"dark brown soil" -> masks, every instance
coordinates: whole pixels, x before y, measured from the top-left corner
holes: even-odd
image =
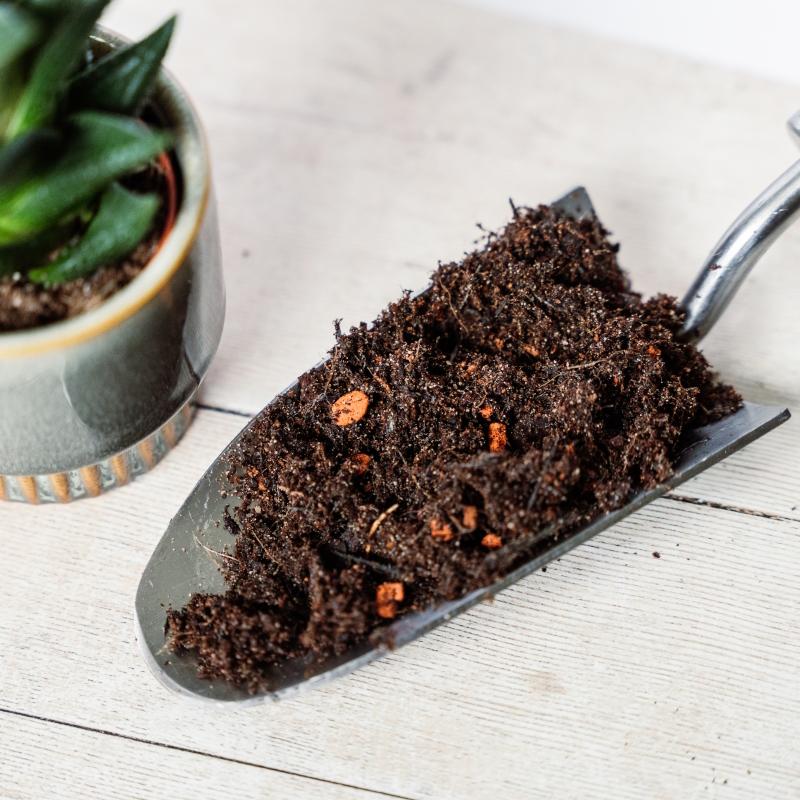
[[[100,268],[90,276],[70,281],[55,287],[46,287],[32,283],[19,273],[0,278],[0,333],[31,328],[48,324],[76,316],[98,306],[133,280],[147,265],[158,248],[164,223],[166,202],[162,202],[162,207],[151,232],[130,255],[115,263]],[[162,173],[155,166],[128,180],[125,185],[145,191],[158,191],[166,198],[166,184]],[[52,259],[58,254],[57,250],[50,255]]]
[[[532,537],[543,531],[554,539],[627,501],[634,492],[667,479],[685,430],[735,411],[741,400],[732,388],[718,384],[700,352],[675,340],[681,317],[674,300],[661,295],[645,302],[631,291],[604,230],[596,221],[574,222],[543,208],[515,211],[515,220],[462,262],[439,267],[431,290],[416,299],[405,297],[388,308],[374,324],[339,333],[329,361],[300,377],[299,386],[263,411],[232,460],[230,478],[241,504],[231,510],[225,524],[235,539],[231,557],[220,559],[229,588],[224,596],[194,595],[185,609],[168,611],[167,635],[172,648],[196,653],[201,676],[229,681],[253,691],[264,688],[269,667],[292,656],[329,657],[379,632],[390,620],[489,583],[529,557]]]

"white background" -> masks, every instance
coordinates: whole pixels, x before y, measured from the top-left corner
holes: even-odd
[[[702,61],[720,64],[776,79],[800,83],[800,2],[795,0],[608,0],[461,0],[465,3],[593,32],[680,53]]]

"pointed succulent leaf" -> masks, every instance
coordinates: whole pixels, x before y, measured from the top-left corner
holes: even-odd
[[[60,14],[67,10],[69,6],[73,3],[73,0],[16,0],[17,5],[29,10],[38,14]]]
[[[114,50],[89,66],[74,78],[69,90],[69,104],[72,109],[90,108],[118,113],[135,113],[141,106],[151,88],[169,44],[175,25],[174,16],[143,40]]]
[[[5,133],[7,126],[25,86],[24,55],[36,41],[40,33],[40,24],[33,15],[11,3],[0,0],[0,147],[5,137]]]
[[[6,133],[7,138],[13,138],[31,129],[47,124],[51,121],[70,74],[80,61],[88,37],[94,24],[109,0],[76,0],[69,7],[41,48],[33,65],[30,77],[11,117]]]
[[[61,138],[55,130],[42,128],[23,135],[12,142],[0,148],[0,187],[12,186],[32,177],[57,155],[61,142]]]
[[[44,264],[50,254],[70,238],[72,226],[54,227],[47,230],[34,239],[21,245],[0,248],[0,277],[18,272],[25,273],[29,269]]]
[[[146,164],[170,145],[169,133],[152,130],[139,121],[115,115],[92,112],[81,112],[69,118],[67,141],[62,153],[34,178],[29,178],[7,188],[0,185],[0,247],[25,241],[52,225],[62,221],[116,179]]]
[[[75,245],[66,248],[47,266],[31,270],[28,274],[29,279],[36,283],[55,285],[91,274],[99,266],[111,263],[129,254],[142,240],[151,228],[160,204],[158,194],[137,194],[126,189],[118,183],[114,183],[103,193],[97,212],[84,234]]]
[[[24,57],[10,64],[0,72],[0,147],[6,139],[6,130],[21,95],[25,87],[25,82]]]
[[[0,80],[4,79],[3,71],[35,43],[40,34],[40,26],[35,17],[21,8],[10,2],[0,2]]]

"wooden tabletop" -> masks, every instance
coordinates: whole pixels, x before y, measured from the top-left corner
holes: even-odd
[[[12,798],[373,798],[797,798],[800,794],[800,428],[796,419],[573,553],[420,641],[332,685],[289,701],[243,710],[219,709],[172,696],[150,676],[134,641],[132,611],[138,577],[167,523],[203,470],[253,413],[332,346],[332,319],[367,320],[404,288],[419,288],[439,259],[456,259],[477,238],[476,222],[497,227],[509,217],[508,197],[520,204],[546,202],[579,182],[586,185],[639,290],[680,293],[733,216],[797,156],[782,126],[800,102],[799,86],[781,85],[641,49],[431,0],[228,0],[224,3],[172,1],[183,12],[170,62],[208,125],[222,228],[228,301],[226,331],[187,439],[152,475],[103,497],[60,508],[0,504],[3,570],[0,611],[0,796]],[[770,251],[704,345],[712,362],[748,399],[800,409],[800,225]],[[143,34],[165,16],[162,0],[116,0],[107,22],[128,35]]]

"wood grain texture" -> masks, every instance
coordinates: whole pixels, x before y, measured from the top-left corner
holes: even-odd
[[[623,244],[621,257],[641,291],[683,293],[707,253],[739,210],[798,156],[783,124],[799,103],[797,89],[631,47],[526,24],[444,3],[294,0],[291,4],[230,0],[224,36],[215,40],[213,64],[202,42],[216,29],[220,10],[214,3],[192,3],[183,16],[171,62],[191,91],[207,125],[214,159],[231,314],[205,396],[208,403],[254,412],[332,345],[332,320],[340,316],[347,324],[370,318],[402,289],[422,287],[438,260],[458,258],[477,238],[476,222],[497,227],[509,218],[507,199],[533,204],[554,199],[578,182],[587,186],[604,221]],[[800,303],[800,230],[794,228],[765,257],[706,344],[714,363],[755,401],[800,397],[800,360],[782,357],[797,331],[796,309]],[[158,0],[121,1],[112,8],[111,23],[133,33],[144,32],[164,14]]]
[[[499,787],[508,798],[548,797],[561,788],[586,797],[600,788],[615,798],[687,796],[727,779],[726,797],[793,796],[800,768],[793,734],[800,705],[796,690],[798,645],[792,635],[799,613],[797,547],[800,524],[665,499],[455,622],[381,662],[325,689],[288,702],[247,711],[224,712],[167,695],[147,673],[132,641],[132,598],[139,575],[168,515],[193,483],[194,473],[241,425],[239,418],[202,411],[184,442],[151,476],[91,502],[91,517],[77,503],[66,508],[0,507],[6,563],[19,565],[4,582],[5,603],[15,613],[0,615],[0,672],[7,677],[2,694],[3,708],[323,779],[411,797],[485,797]],[[71,764],[85,759],[77,744],[62,757]],[[169,764],[174,755],[165,749],[160,762]]]
[[[262,800],[266,797],[289,798],[303,797],[312,800],[361,800],[386,796],[246,764],[209,758],[184,750],[166,750],[159,745],[131,740],[37,719],[0,714],[0,747],[4,758],[16,764],[17,770],[0,775],[0,796],[5,798],[28,797],[102,797],[108,800],[130,800],[134,798],[170,797],[176,800],[194,800],[198,797],[235,797],[244,800]],[[81,759],[63,760],[64,751],[80,751]]]
[[[57,508],[0,504],[4,566],[0,622],[0,797],[213,797],[234,786],[236,796],[466,798],[797,798],[800,794],[800,646],[797,635],[800,601],[800,426],[794,421],[507,592],[382,661],[314,694],[248,711],[220,710],[170,696],[149,676],[133,641],[132,605],[138,578],[166,524],[203,470],[247,419],[202,407],[183,442],[151,475],[97,499]],[[533,203],[553,198],[576,183],[586,183],[641,290],[680,292],[728,221],[794,157],[781,126],[799,98],[796,89],[636,49],[426,0],[296,0],[181,2],[182,17],[171,62],[208,123],[222,224],[229,306],[226,331],[201,404],[252,414],[331,346],[332,319],[367,320],[402,289],[421,286],[439,258],[456,258],[476,238],[475,220],[497,226],[508,216],[507,198]],[[798,405],[800,369],[792,341],[798,334],[800,231],[794,229],[763,261],[706,345],[713,362],[753,400]],[[117,0],[108,24],[133,36],[157,25],[165,11],[157,0]]]

